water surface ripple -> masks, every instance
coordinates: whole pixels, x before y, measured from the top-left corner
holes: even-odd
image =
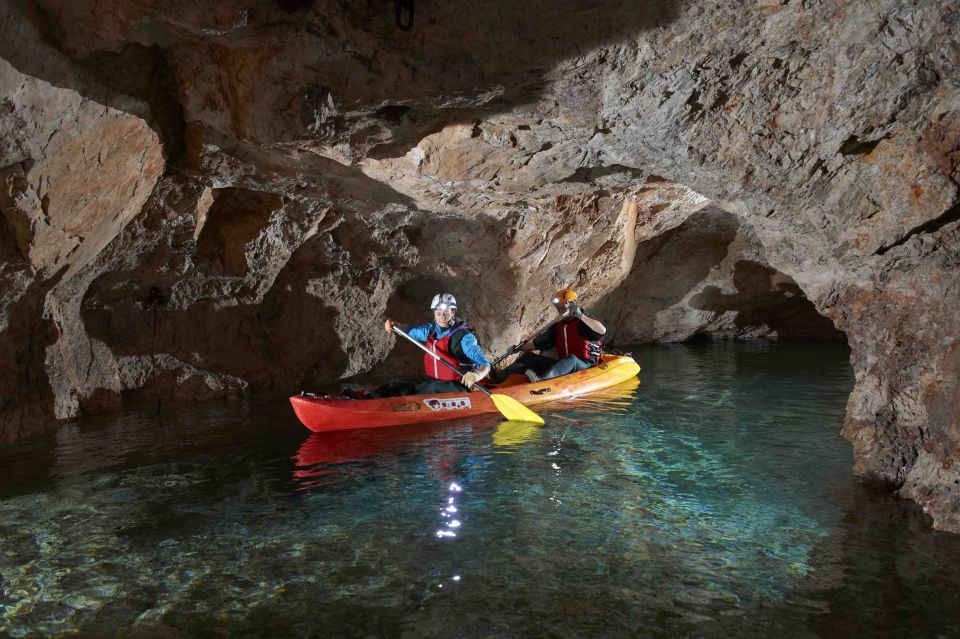
[[[53,434],[0,449],[0,636],[134,636],[392,637],[953,636],[960,634],[960,538],[934,532],[918,509],[852,477],[850,447],[839,435],[852,377],[844,347],[754,342],[645,347],[636,351],[643,381],[543,410],[545,428],[506,423],[492,417],[424,426],[311,435],[299,425],[283,401],[229,402],[190,408],[167,407],[159,418],[147,409],[70,425]]]

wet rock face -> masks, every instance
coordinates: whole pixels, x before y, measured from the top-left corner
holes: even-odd
[[[382,333],[384,315],[412,322],[427,318],[426,301],[438,290],[452,290],[489,351],[499,351],[553,316],[547,300],[557,288],[571,285],[608,325],[613,342],[674,341],[701,336],[848,339],[857,378],[844,430],[854,447],[858,474],[891,481],[926,508],[939,528],[960,531],[958,302],[960,149],[958,10],[947,0],[871,0],[853,6],[789,0],[742,3],[489,1],[468,4],[418,0],[411,29],[398,28],[391,3],[324,0],[249,3],[17,0],[0,7],[0,353],[0,440],[7,441],[79,414],[117,409],[127,397],[161,397],[184,401],[334,382],[352,375],[415,370],[419,358]]]

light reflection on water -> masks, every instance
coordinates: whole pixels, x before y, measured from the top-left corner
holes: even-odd
[[[804,346],[757,343],[644,348],[639,353],[642,381],[541,410],[548,424],[541,428],[484,418],[430,425],[311,435],[295,422],[286,403],[230,403],[168,411],[158,420],[148,411],[98,419],[0,451],[0,634],[137,634],[148,636],[590,636],[951,635],[959,628],[960,541],[936,532],[908,505],[857,484],[850,474],[850,450],[838,433],[852,380],[843,350],[833,345]]]

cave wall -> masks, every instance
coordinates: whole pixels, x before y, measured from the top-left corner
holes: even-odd
[[[836,338],[825,317],[848,338],[856,379],[844,428],[862,476],[892,481],[931,513],[936,527],[960,531],[958,304],[960,99],[957,7],[946,0],[869,0],[855,5],[793,0],[734,2],[482,2],[466,4],[419,0],[413,30],[397,29],[390,5],[379,2],[201,2],[13,0],[0,6],[0,353],[0,440],[8,441],[83,413],[117,409],[126,397],[159,395],[187,400],[331,381],[386,365],[411,365],[379,326],[386,313],[411,322],[423,316],[421,297],[441,285],[457,292],[488,349],[499,350],[552,315],[545,299],[558,287],[572,285],[611,322],[616,340],[677,340],[699,335]],[[149,305],[152,286],[163,292],[163,305]]]
[[[752,228],[734,215],[712,206],[706,206],[692,214],[681,223],[647,241],[638,241],[629,276],[595,306],[595,310],[604,320],[608,329],[607,341],[624,344],[647,342],[678,342],[706,336],[718,339],[770,338],[843,341],[845,337],[830,320],[820,315],[793,279],[769,266],[765,251]]]

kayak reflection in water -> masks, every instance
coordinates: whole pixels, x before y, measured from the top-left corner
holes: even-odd
[[[505,375],[523,372],[532,383],[557,377],[589,368],[597,364],[602,354],[601,340],[607,329],[599,320],[592,317],[578,305],[576,293],[571,289],[562,289],[550,300],[562,318],[538,337],[521,345],[518,350],[525,352],[518,360],[504,371]],[[541,355],[535,355],[531,351],[542,351],[555,348],[558,356],[557,360]]]
[[[457,303],[455,297],[447,292],[435,295],[430,306],[435,321],[410,328],[387,318],[384,325],[387,332],[392,333],[395,326],[405,331],[410,337],[424,344],[435,354],[465,373],[461,376],[440,363],[428,354],[424,354],[424,370],[427,378],[395,380],[365,394],[362,398],[372,398],[440,393],[462,392],[488,376],[491,368],[488,359],[480,347],[472,327],[457,316]]]

